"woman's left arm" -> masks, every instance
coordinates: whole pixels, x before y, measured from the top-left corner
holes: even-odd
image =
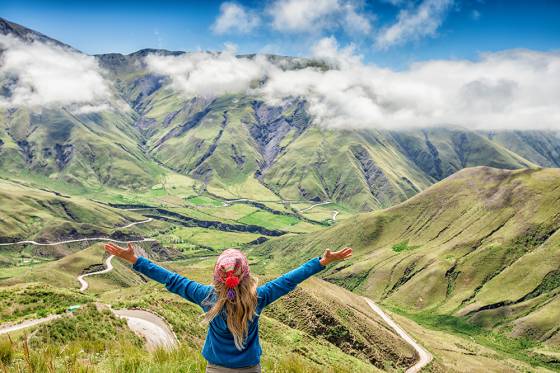
[[[133,265],[133,269],[160,283],[164,284],[169,291],[175,293],[192,302],[202,306],[202,302],[207,296],[212,287],[208,285],[203,285],[197,282],[184,277],[176,273],[170,271],[152,262],[146,258],[136,256],[133,248],[130,243],[126,249],[111,243],[104,246],[106,251],[111,254],[120,257],[124,259]]]
[[[352,249],[348,247],[336,252],[332,252],[327,249],[321,258],[318,257],[311,260],[297,268],[265,284],[259,288],[259,296],[261,299],[261,305],[263,308],[296,288],[298,284],[322,270],[331,263],[336,261],[348,259],[352,254]]]

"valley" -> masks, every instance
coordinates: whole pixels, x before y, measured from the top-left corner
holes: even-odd
[[[91,58],[109,82],[109,99],[99,110],[68,105],[0,107],[0,371],[203,372],[207,363],[200,353],[207,329],[200,322],[200,309],[132,270],[129,264],[104,252],[103,242],[133,243],[137,253],[201,283],[209,283],[216,258],[225,248],[238,248],[247,253],[252,270],[262,284],[329,249],[354,248],[353,258],[329,267],[265,310],[260,321],[264,372],[560,372],[560,133],[556,130],[483,130],[452,126],[415,127],[399,130],[367,128],[332,128],[316,123],[310,114],[310,103],[298,96],[274,104],[253,93],[225,93],[204,97],[178,92],[171,77],[153,71],[147,61],[150,56],[186,56],[191,52],[145,49],[129,54],[111,53],[89,56],[47,36],[0,18],[0,58],[8,52],[9,42],[43,43],[45,47]],[[328,71],[333,67],[314,59],[263,55],[267,62],[284,71]],[[0,74],[0,95],[5,99],[15,94],[13,77]],[[237,55],[233,59],[253,61],[255,55]],[[266,83],[255,79],[252,88]]]

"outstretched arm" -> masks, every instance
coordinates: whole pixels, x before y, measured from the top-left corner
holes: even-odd
[[[132,246],[129,242],[127,249],[110,243],[105,245],[105,250],[109,253],[124,259],[133,265],[133,269],[160,283],[164,284],[169,291],[177,294],[192,302],[202,306],[201,303],[207,296],[212,287],[207,285],[203,285],[195,281],[186,278],[176,273],[170,271],[158,265],[143,257],[137,257]]]
[[[261,299],[261,305],[263,308],[296,288],[297,285],[323,269],[332,262],[347,259],[352,255],[352,248],[346,248],[336,252],[332,252],[327,249],[321,258],[317,257],[305,263],[299,267],[265,284],[258,289],[258,294]]]

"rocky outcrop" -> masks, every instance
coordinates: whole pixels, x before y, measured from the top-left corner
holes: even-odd
[[[305,112],[304,107],[304,102],[300,101],[294,101],[282,106],[270,106],[260,101],[254,101],[252,105],[254,113],[255,122],[249,124],[249,132],[257,144],[264,161],[260,166],[260,173],[269,168],[278,155],[284,150],[287,144],[282,145],[281,143],[292,130],[294,132],[290,142],[297,138],[310,124],[310,119]],[[292,112],[289,114],[285,113]]]
[[[389,180],[381,168],[379,168],[371,157],[367,149],[360,145],[354,145],[349,148],[357,161],[367,184],[372,194],[379,203],[383,206],[389,206],[395,197],[395,193],[392,189],[392,186]]]

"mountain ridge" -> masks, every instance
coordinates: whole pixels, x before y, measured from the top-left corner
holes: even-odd
[[[236,197],[263,198],[272,194],[284,199],[303,199],[317,201],[334,201],[354,211],[366,211],[384,208],[403,201],[462,168],[482,165],[507,169],[560,165],[560,136],[555,131],[473,131],[456,127],[436,127],[413,130],[348,129],[329,129],[315,123],[308,112],[305,100],[296,97],[280,105],[270,105],[261,97],[241,94],[210,97],[189,97],[173,90],[168,77],[152,73],[142,59],[153,52],[174,57],[189,53],[147,48],[126,55],[115,53],[94,55],[107,78],[112,81],[113,94],[130,106],[130,112],[107,110],[86,114],[71,114],[62,107],[46,108],[40,121],[32,109],[21,107],[0,110],[0,172],[10,175],[36,174],[86,188],[114,187],[128,189],[149,189],[168,168],[193,178],[212,191],[235,190]],[[317,66],[317,61],[272,55],[267,57],[276,61],[287,61],[286,68],[296,69]],[[37,32],[3,20],[4,27],[0,31],[27,40]],[[111,155],[112,165],[108,167],[106,153]]]

